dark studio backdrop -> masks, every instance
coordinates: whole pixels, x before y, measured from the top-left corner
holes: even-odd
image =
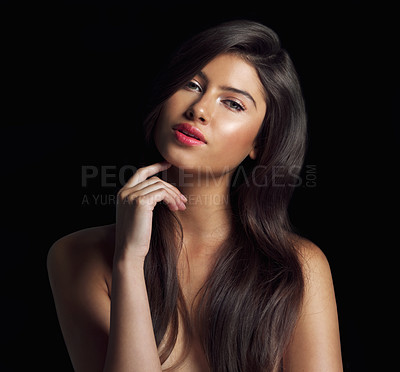
[[[1,149],[2,267],[1,346],[0,371],[26,371],[34,368],[43,371],[72,371],[57,320],[46,271],[46,255],[53,242],[72,231],[114,222],[114,197],[132,168],[138,166],[143,142],[140,122],[150,82],[171,51],[190,35],[208,26],[226,20],[244,18],[260,21],[275,30],[294,61],[299,74],[306,102],[309,122],[309,149],[302,176],[302,185],[296,189],[290,210],[293,223],[301,233],[319,245],[330,261],[337,297],[345,372],[385,371],[391,362],[397,301],[394,290],[398,242],[394,240],[398,207],[397,165],[399,138],[397,103],[398,97],[395,56],[397,45],[397,27],[394,20],[394,10],[381,2],[377,5],[356,1],[316,2],[296,1],[189,2],[137,3],[126,1],[73,1],[33,2],[2,1],[0,5],[2,118]]]

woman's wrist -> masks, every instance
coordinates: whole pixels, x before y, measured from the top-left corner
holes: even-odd
[[[143,273],[144,271],[144,265],[145,257],[138,256],[134,254],[126,252],[124,249],[122,252],[114,254],[113,269],[118,271],[122,273],[126,272],[130,272]]]

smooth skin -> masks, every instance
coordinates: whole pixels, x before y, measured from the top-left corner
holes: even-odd
[[[229,203],[215,203],[215,196],[227,196],[229,180],[234,170],[246,156],[257,157],[253,142],[266,111],[264,93],[254,68],[240,57],[233,55],[220,55],[214,59],[186,86],[176,92],[166,103],[156,127],[155,140],[160,152],[167,161],[139,169],[118,193],[115,224],[81,230],[66,236],[54,243],[48,255],[48,272],[61,328],[75,372],[124,371],[156,372],[169,368],[182,352],[182,335],[179,334],[175,348],[168,360],[161,367],[153,332],[144,276],[143,266],[149,247],[154,206],[160,202],[165,202],[181,222],[184,230],[184,251],[178,262],[178,272],[185,299],[190,306],[197,291],[205,281],[220,246],[230,232]],[[299,238],[296,244],[306,280],[305,294],[301,313],[292,341],[284,358],[285,372],[342,372],[338,322],[334,291],[328,262],[320,249],[310,242]],[[187,148],[176,141],[171,126],[187,121],[201,130],[208,141],[204,146]],[[187,358],[178,371],[188,372],[208,371],[199,342],[195,338]],[[178,171],[182,169],[190,175],[191,182],[178,183]],[[161,179],[155,176],[160,171],[169,177]],[[192,203],[193,197],[200,197],[203,202]],[[237,92],[239,90],[249,93],[252,98]],[[213,177],[210,183],[210,171]]]

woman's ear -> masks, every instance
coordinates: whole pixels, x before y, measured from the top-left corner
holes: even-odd
[[[253,147],[249,154],[249,157],[253,160],[255,160],[257,156],[257,152],[255,148],[256,147]]]

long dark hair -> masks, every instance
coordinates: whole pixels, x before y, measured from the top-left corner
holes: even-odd
[[[287,52],[281,48],[277,35],[268,27],[252,21],[231,21],[208,29],[191,38],[175,54],[155,85],[151,102],[151,109],[144,123],[149,147],[154,149],[153,130],[164,102],[189,81],[212,59],[222,53],[236,53],[254,66],[266,93],[266,114],[256,139],[257,156],[255,160],[247,158],[240,164],[232,178],[230,197],[233,224],[231,236],[222,246],[211,275],[198,294],[195,328],[189,320],[189,310],[184,301],[177,277],[176,266],[182,242],[182,229],[174,215],[162,204],[156,206],[154,213],[151,246],[145,264],[145,272],[155,335],[162,363],[168,358],[176,342],[180,316],[183,322],[187,347],[194,332],[198,333],[211,370],[216,372],[263,371],[277,371],[280,367],[299,315],[303,296],[304,280],[287,212],[289,202],[303,162],[306,138],[306,117],[303,99],[297,75]]]

